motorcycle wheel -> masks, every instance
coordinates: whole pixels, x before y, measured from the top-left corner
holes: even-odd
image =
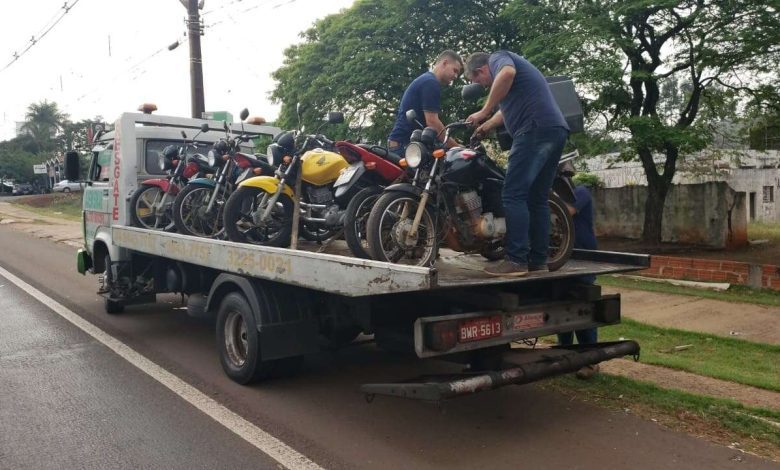
[[[561,268],[569,259],[572,253],[574,242],[574,227],[572,215],[569,212],[566,204],[558,195],[551,193],[549,198],[550,216],[551,227],[550,228],[550,240],[548,256],[548,267],[549,271],[555,271]]]
[[[163,190],[156,186],[140,186],[134,193],[130,201],[131,213],[131,225],[137,227],[155,230],[169,230],[173,228],[174,224],[171,212],[172,200],[169,200],[159,217],[154,207],[161,201],[165,194]]]
[[[367,224],[367,236],[368,246],[373,259],[400,264],[423,266],[432,266],[436,259],[438,252],[438,246],[435,223],[429,207],[425,207],[418,229],[417,236],[411,245],[405,239],[413,223],[415,213],[420,202],[418,198],[405,193],[394,192],[384,194],[378,198],[369,216]],[[403,209],[405,204],[409,205],[407,217],[401,218]]]
[[[281,194],[267,221],[261,224],[255,224],[254,215],[259,211],[264,211],[267,205],[259,206],[264,196],[268,193],[259,188],[251,187],[240,187],[229,197],[225,206],[224,223],[227,238],[232,241],[266,246],[283,247],[289,246],[292,227],[293,202],[287,195]]]
[[[215,188],[197,185],[187,185],[176,197],[173,207],[173,217],[176,228],[179,233],[192,236],[211,238],[217,238],[224,232],[223,219],[223,210],[225,202],[223,192],[218,196],[213,208],[209,214],[204,213]]]
[[[378,186],[372,186],[361,190],[351,199],[347,206],[345,217],[344,235],[346,242],[352,253],[356,257],[366,259],[370,259],[366,235],[367,221],[372,208],[382,191]]]

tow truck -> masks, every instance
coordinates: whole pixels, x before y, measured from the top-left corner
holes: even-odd
[[[482,272],[486,262],[481,256],[442,251],[434,267],[407,266],[351,257],[342,240],[323,244],[298,242],[296,249],[259,246],[131,227],[128,201],[141,180],[158,176],[156,153],[166,145],[181,141],[181,133],[194,135],[206,122],[211,130],[199,134],[195,147],[205,149],[223,136],[225,123],[144,113],[123,113],[116,121],[112,131],[102,134],[94,144],[83,196],[84,246],[77,253],[78,272],[97,274],[107,313],[120,314],[126,305],[155,302],[158,294],[177,293],[186,297],[187,313],[194,317],[216,317],[216,333],[219,357],[225,373],[237,383],[248,384],[295,372],[306,355],[348,345],[361,334],[372,336],[377,347],[394,352],[412,354],[423,360],[438,359],[464,364],[462,374],[420,377],[400,382],[365,384],[360,387],[367,398],[383,395],[437,401],[513,384],[521,384],[575,371],[584,366],[623,356],[639,356],[639,345],[633,341],[546,348],[533,347],[538,337],[620,323],[620,295],[603,295],[600,286],[580,282],[580,277],[641,270],[649,266],[648,255],[574,249],[572,259],[559,271],[531,273],[525,278],[493,278]],[[253,151],[251,142],[276,136],[281,130],[271,126],[239,123],[227,127],[250,137],[246,151]],[[67,179],[78,180],[79,154],[66,154]]]

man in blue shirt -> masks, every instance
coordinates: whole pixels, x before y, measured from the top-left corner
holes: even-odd
[[[487,267],[484,272],[496,276],[524,276],[530,271],[545,271],[549,244],[550,219],[548,198],[562,150],[569,132],[567,123],[556,103],[545,78],[532,64],[522,57],[509,51],[499,51],[492,54],[482,52],[472,54],[466,61],[465,68],[466,78],[491,90],[482,109],[466,119],[477,126],[476,135],[481,138],[489,131],[503,123],[513,138],[513,145],[510,151],[502,197],[506,213],[506,233],[505,237],[506,259],[496,266]],[[497,105],[501,110],[492,114]]]
[[[395,125],[388,138],[388,149],[393,152],[402,156],[406,147],[409,143],[411,134],[413,129],[406,120],[406,112],[411,109],[415,110],[419,120],[424,126],[433,128],[439,132],[443,132],[444,126],[439,117],[442,86],[449,86],[460,74],[463,68],[462,58],[455,52],[451,50],[444,50],[437,58],[431,71],[426,72],[415,79],[406,89],[400,102]],[[456,145],[455,141],[448,142],[448,146]]]
[[[574,248],[593,250],[598,249],[594,230],[592,196],[587,187],[583,185],[577,185],[574,192],[575,202],[573,206],[569,205],[568,208],[573,217],[575,234]],[[597,328],[591,328],[562,334],[558,334],[558,341],[560,345],[572,345],[575,334],[579,345],[598,343]],[[582,367],[576,374],[578,378],[586,379],[592,377],[599,369],[598,364]],[[579,276],[579,281],[591,284],[595,283],[595,275]]]

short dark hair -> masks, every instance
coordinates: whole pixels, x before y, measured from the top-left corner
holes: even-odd
[[[437,57],[434,62],[434,64],[439,63],[442,59],[447,59],[458,62],[463,69],[464,63],[460,55],[453,50],[449,50],[442,51]]]
[[[488,64],[490,55],[484,52],[475,52],[468,56],[466,60],[464,73],[466,78],[470,78],[474,70]]]

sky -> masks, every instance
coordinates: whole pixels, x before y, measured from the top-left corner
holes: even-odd
[[[28,105],[44,100],[53,101],[74,121],[100,116],[112,123],[122,112],[135,111],[142,102],[157,104],[159,115],[189,116],[191,112],[190,97],[189,46],[184,37],[186,8],[177,0],[66,0],[70,10],[42,38],[40,34],[62,15],[64,0],[3,0],[0,11],[4,26],[0,30],[0,141],[15,137],[15,122],[23,121]],[[271,121],[277,117],[280,108],[268,98],[275,84],[270,74],[283,63],[283,52],[288,46],[301,41],[299,34],[309,28],[315,20],[349,7],[355,0],[205,0],[201,12],[206,31],[201,40],[206,111],[230,111],[235,117],[246,106],[254,116],[262,116]],[[171,52],[167,47],[178,40],[182,44]],[[22,54],[34,38],[36,43]],[[14,52],[21,56],[13,64]]]

